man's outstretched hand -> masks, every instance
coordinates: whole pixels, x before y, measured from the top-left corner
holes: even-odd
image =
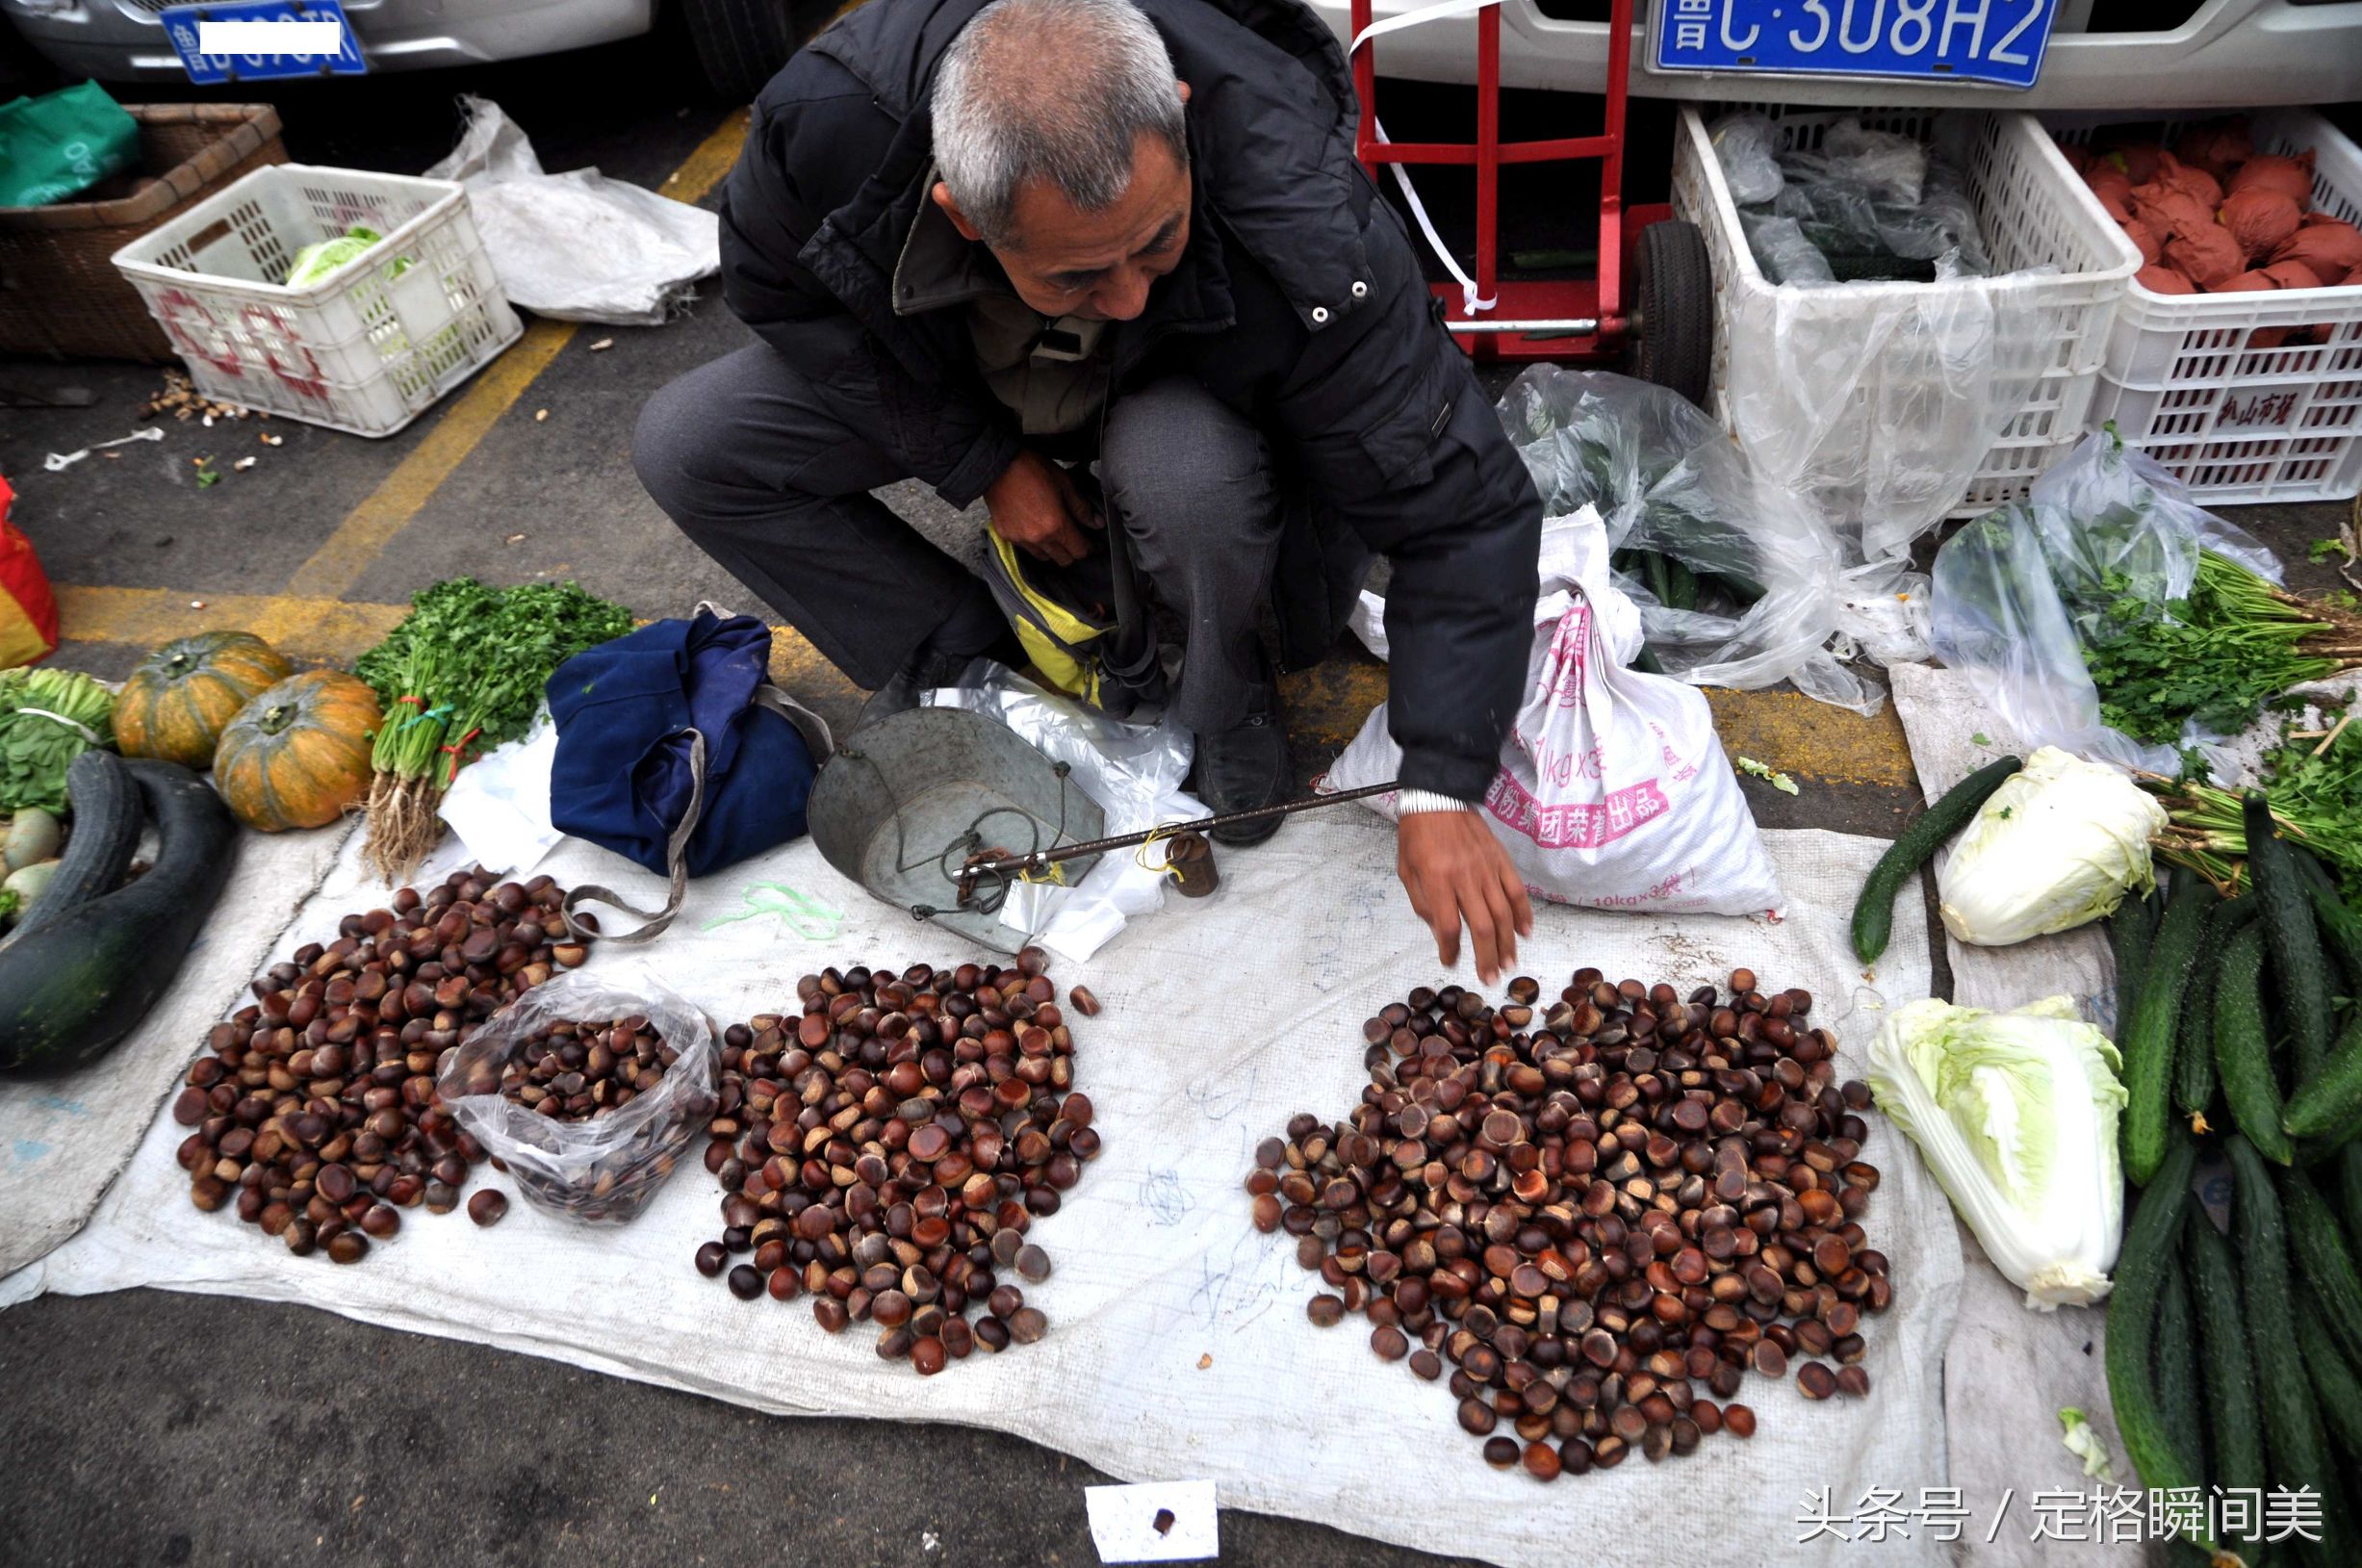
[[[1022,451],[984,493],[993,532],[1030,553],[1058,565],[1071,565],[1090,552],[1083,528],[1099,528],[1102,523],[1091,503],[1061,466],[1031,451]]]
[[[1467,927],[1479,978],[1489,987],[1516,958],[1516,938],[1532,933],[1532,911],[1523,881],[1503,848],[1475,810],[1418,812],[1399,818],[1398,871],[1415,912],[1433,930],[1443,966],[1456,964],[1462,925]]]

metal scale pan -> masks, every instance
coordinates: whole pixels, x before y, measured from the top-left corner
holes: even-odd
[[[819,773],[807,807],[809,835],[829,863],[882,900],[951,929],[995,952],[1016,952],[1022,935],[1000,923],[997,896],[962,906],[960,874],[967,859],[993,848],[1018,855],[1103,835],[1104,813],[1057,763],[994,720],[956,707],[921,707],[884,720],[852,733]],[[1080,881],[1097,857],[1080,857],[1064,864],[1066,880]]]

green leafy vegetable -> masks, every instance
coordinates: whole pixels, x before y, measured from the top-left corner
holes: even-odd
[[[1992,743],[1984,732],[1980,731],[1972,734],[1971,739],[1974,744],[1981,746],[1989,746]]]
[[[464,764],[481,752],[526,733],[540,708],[547,681],[564,659],[631,630],[629,610],[592,596],[572,582],[494,589],[464,576],[436,584],[413,597],[411,611],[381,643],[357,659],[354,671],[376,690],[387,718],[373,746],[370,858],[390,879],[400,877],[440,836],[433,803]]]
[[[2261,770],[2272,813],[2288,836],[2336,870],[2346,897],[2362,899],[2362,723],[2346,723],[2333,710],[2326,731],[2298,730],[2292,721],[2283,725],[2281,744],[2264,756]],[[2172,824],[2157,841],[2159,855],[2205,874],[2226,892],[2237,886],[2246,849],[2240,794],[2206,784],[2202,779],[2148,785],[2162,796]]]
[[[2081,599],[2072,607],[2106,724],[2144,743],[2171,744],[2189,719],[2221,733],[2237,733],[2287,688],[2362,665],[2362,627],[2287,594],[2236,563],[2211,552],[2202,552],[2190,598],[2157,604],[2143,598],[2132,578],[2118,571],[2105,574],[2098,583],[2104,608]]]
[[[1800,790],[1794,780],[1784,772],[1777,771],[1757,759],[1743,756],[1734,758],[1734,764],[1739,772],[1764,781],[1780,791],[1792,796],[1799,796]]]
[[[2342,539],[2333,536],[2313,540],[2308,549],[2308,559],[2315,563],[2324,563],[2333,559],[2351,560],[2352,556]]]
[[[0,810],[13,811],[34,806],[62,817],[68,813],[64,776],[74,758],[93,747],[113,748],[112,728],[115,693],[89,676],[73,671],[20,668],[0,672]]]
[[[2110,1482],[2116,1480],[2112,1461],[2104,1444],[2091,1426],[2086,1411],[2077,1407],[2062,1407],[2058,1413],[2064,1426],[2063,1445],[2082,1461],[2086,1475]]]
[[[1890,1015],[1870,1044],[1868,1076],[1879,1109],[1917,1145],[1961,1217],[1973,1229],[1997,1270],[2027,1292],[2027,1304],[2041,1310],[2092,1303],[2106,1297],[2123,1225],[2118,1122],[2126,1099],[2117,1049],[2098,1029],[2079,1020],[2071,1000],[2059,995],[2004,1014],[1958,1007],[1935,998],[1909,1003]]]

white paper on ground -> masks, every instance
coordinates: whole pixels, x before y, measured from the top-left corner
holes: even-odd
[[[311,1304],[381,1324],[500,1346],[782,1414],[842,1414],[987,1425],[1060,1448],[1121,1479],[1210,1478],[1228,1506],[1291,1515],[1409,1545],[1434,1545],[1434,1493],[1407,1494],[1335,1437],[1341,1401],[1369,1430],[1390,1432],[1448,1485],[1452,1549],[1514,1568],[1555,1568],[1600,1518],[1651,1517],[1669,1561],[1729,1560],[1733,1542],[1795,1565],[1942,1561],[1935,1542],[1794,1543],[1811,1489],[1844,1508],[1877,1486],[1911,1498],[1946,1480],[1939,1366],[1961,1277],[1960,1250],[1939,1192],[1887,1123],[1874,1117],[1861,1157],[1887,1172],[1864,1221],[1897,1280],[1896,1305],[1866,1327],[1871,1399],[1805,1401],[1791,1381],[1744,1385],[1763,1426],[1756,1442],[1711,1439],[1681,1465],[1631,1464],[1552,1488],[1483,1465],[1445,1389],[1373,1361],[1365,1324],[1322,1332],[1303,1316],[1313,1286],[1288,1237],[1254,1232],[1239,1184],[1256,1144],[1298,1111],[1344,1117],[1364,1085],[1362,1021],[1384,1002],[1440,978],[1432,944],[1395,879],[1393,830],[1360,813],[1299,816],[1268,844],[1224,858],[1222,896],[1130,928],[1090,964],[1052,970],[1061,988],[1088,982],[1106,1011],[1078,1024],[1078,1085],[1092,1096],[1105,1149],[1039,1235],[1057,1272],[1025,1294],[1052,1324],[1043,1343],[968,1361],[924,1385],[874,1355],[874,1329],[825,1335],[803,1304],[739,1303],[688,1265],[696,1245],[719,1233],[718,1189],[691,1160],[635,1222],[593,1237],[517,1204],[495,1231],[423,1215],[352,1270],[296,1257],[227,1214],[194,1214],[173,1153],[182,1129],[161,1117],[82,1236],[0,1284],[0,1301],[147,1285]],[[1929,974],[1922,923],[1903,920],[1873,990],[1845,947],[1851,905],[1882,843],[1815,830],[1764,835],[1791,904],[1784,922],[1537,908],[1521,967],[1544,978],[1582,965],[1696,985],[1744,965],[1814,993],[1814,1017],[1840,1037],[1840,1076],[1861,1076],[1866,1041],[1888,1005],[1926,994]],[[825,962],[943,962],[967,955],[950,934],[918,925],[832,872],[807,839],[691,886],[682,917],[647,956],[721,1022],[795,1006],[794,980]],[[782,881],[849,912],[842,937],[825,948],[703,922],[736,907],[745,880]],[[598,881],[645,906],[663,884],[619,858],[570,838],[541,868],[564,884]],[[354,848],[282,940],[283,952],[386,896],[360,872]],[[554,1298],[633,1332],[592,1342],[547,1311]]]
[[[1966,1225],[1959,1224],[1960,1245],[1968,1260],[1958,1299],[1958,1323],[1943,1362],[1946,1427],[1963,1439],[1952,1447],[1952,1479],[1978,1519],[1987,1521],[2008,1486],[2024,1501],[2042,1488],[2088,1493],[2093,1482],[2061,1440],[2060,1407],[2083,1407],[2112,1454],[2122,1457],[2103,1366],[2105,1305],[2040,1313],[2024,1306],[2023,1292],[1993,1269]],[[2058,993],[2075,997],[2085,1015],[2114,1035],[2114,968],[2101,923],[2004,947],[1977,947],[1944,937],[1956,1004],[2002,1011]],[[2006,755],[2032,751],[2000,714],[1983,705],[1965,674],[1920,664],[1890,666],[1893,696],[1924,794],[1931,803],[1976,769]],[[2031,1515],[2004,1525],[1994,1542],[1958,1545],[1962,1563],[2030,1568],[2059,1560],[2053,1545],[2030,1541]],[[2104,1544],[2095,1537],[2078,1545],[2075,1561],[2092,1568],[2140,1568],[2144,1549],[2137,1544]],[[1918,909],[1907,891],[1897,908]]]
[[[438,812],[475,861],[523,877],[528,874],[564,835],[551,822],[550,784],[557,733],[545,709],[527,736],[502,744],[462,769],[440,802]]]
[[[212,1025],[243,1003],[244,988],[266,964],[289,921],[329,872],[347,837],[358,843],[355,819],[320,830],[275,835],[241,833],[234,874],[187,956],[175,983],[129,1038],[95,1063],[71,1073],[50,1076],[0,1076],[0,1277],[31,1263],[79,1230],[128,1160]]]
[[[1089,1525],[1102,1563],[1200,1560],[1220,1556],[1216,1484],[1211,1480],[1089,1486],[1084,1489]],[[1168,1515],[1164,1531],[1157,1529],[1159,1515]]]

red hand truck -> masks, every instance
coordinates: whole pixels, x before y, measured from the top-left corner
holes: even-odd
[[[1356,133],[1356,155],[1374,179],[1383,164],[1474,167],[1476,188],[1475,225],[1476,294],[1492,307],[1471,313],[1457,284],[1433,286],[1447,309],[1444,321],[1463,347],[1478,358],[1620,365],[1636,376],[1667,386],[1703,406],[1709,392],[1712,318],[1711,274],[1704,239],[1693,224],[1673,219],[1669,205],[1623,207],[1622,182],[1632,0],[1612,0],[1604,130],[1595,136],[1504,142],[1499,135],[1501,22],[1498,3],[1476,13],[1476,140],[1471,143],[1394,142],[1378,139],[1374,40],[1363,38],[1372,21],[1372,0],[1351,0],[1351,71],[1363,112]],[[1602,163],[1597,277],[1543,281],[1499,278],[1498,202],[1500,169],[1505,165],[1592,160]]]

